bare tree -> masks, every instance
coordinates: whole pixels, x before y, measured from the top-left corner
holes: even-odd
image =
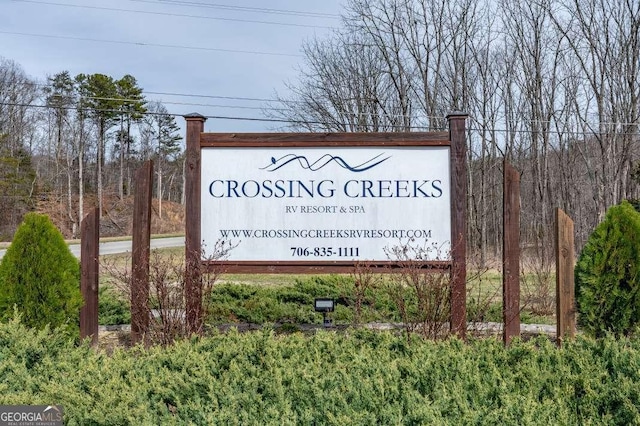
[[[560,2],[558,9],[552,11],[553,22],[564,34],[569,50],[584,82],[579,85],[575,99],[576,132],[583,141],[577,145],[588,172],[586,176],[590,182],[590,191],[595,204],[596,216],[591,219],[589,225],[593,226],[601,220],[607,208],[634,193],[630,173],[635,158],[633,148],[637,143],[638,102],[640,93],[639,67],[640,63],[640,5],[636,2],[610,2],[603,0],[591,0],[587,2],[569,1]]]
[[[37,190],[36,184],[37,180],[32,162],[32,155],[34,143],[39,139],[37,121],[37,116],[31,107],[32,103],[39,97],[39,91],[35,81],[28,77],[21,67],[17,63],[0,57],[0,202],[2,206],[0,210],[0,237],[12,237],[17,226],[22,220],[24,213],[34,207]]]
[[[370,46],[367,38],[347,33],[336,34],[337,39],[324,41],[314,40],[304,45],[303,49],[307,58],[309,70],[302,71],[301,77],[302,85],[288,87],[294,95],[291,99],[280,99],[285,108],[278,106],[269,110],[270,115],[290,121],[292,128],[313,131],[392,131],[400,127],[405,119],[401,105],[405,101],[395,99],[385,83],[385,70],[381,67],[383,63],[378,51]]]
[[[73,117],[73,110],[76,100],[75,82],[66,70],[48,78],[49,85],[44,88],[46,105],[50,107],[48,113],[52,120],[49,130],[50,140],[54,146],[54,155],[49,151],[48,156],[54,163],[55,173],[50,181],[54,184],[54,190],[56,198],[63,199],[63,192],[66,196],[66,215],[71,229],[72,237],[76,234],[77,227],[81,218],[76,216],[77,212],[74,200],[74,187],[77,175],[74,169],[74,164],[78,154],[76,150],[77,146],[74,140]]]
[[[500,5],[506,12],[503,16],[506,49],[514,55],[514,67],[511,71],[517,76],[515,82],[516,96],[522,97],[523,112],[515,119],[521,122],[522,133],[519,140],[523,145],[522,156],[518,161],[528,184],[523,189],[523,223],[527,224],[524,230],[529,241],[533,242],[538,258],[544,263],[549,261],[552,254],[551,234],[553,215],[549,161],[552,142],[551,126],[555,119],[556,101],[556,91],[558,87],[560,58],[562,39],[553,30],[553,26],[547,12],[550,0],[532,3],[521,0],[503,0]]]
[[[604,0],[500,0],[481,2],[462,0],[447,2],[432,0],[349,0],[343,21],[344,27],[327,40],[312,40],[304,48],[308,66],[302,70],[300,84],[291,84],[292,94],[272,113],[295,129],[349,131],[379,130],[408,131],[443,128],[445,114],[457,108],[469,112],[469,240],[484,261],[490,246],[495,257],[500,247],[501,222],[499,205],[501,197],[499,165],[505,158],[514,163],[522,172],[523,216],[522,237],[544,264],[552,254],[551,233],[554,207],[561,205],[576,219],[578,240],[583,242],[608,207],[622,199],[638,195],[637,185],[631,177],[638,160],[637,150],[640,89],[640,4],[636,2],[611,2]]]
[[[500,244],[496,237],[501,226],[501,219],[498,193],[501,180],[500,169],[502,152],[497,148],[502,138],[497,130],[503,123],[504,98],[498,89],[504,85],[506,63],[500,51],[492,47],[498,35],[496,11],[491,6],[481,11],[481,20],[487,23],[484,31],[475,35],[469,42],[470,63],[468,64],[474,84],[469,87],[468,109],[474,130],[469,136],[468,163],[470,167],[468,191],[469,218],[468,222],[470,227],[469,240],[470,247],[479,251],[479,265],[486,268],[489,248],[493,249],[491,254],[492,258],[498,258]],[[490,241],[490,235],[495,238]]]
[[[168,174],[170,179],[175,179],[175,169],[170,175],[169,170],[172,162],[176,160],[182,150],[179,142],[183,139],[178,133],[179,128],[175,121],[175,117],[169,114],[166,108],[162,103],[156,102],[152,102],[148,105],[148,109],[152,114],[146,116],[142,122],[141,133],[144,141],[143,148],[149,158],[155,159],[156,181],[156,197],[158,200],[158,215],[162,218],[162,201],[167,195],[164,190],[167,185],[165,179]]]

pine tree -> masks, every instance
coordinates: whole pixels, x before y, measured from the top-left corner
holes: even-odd
[[[121,200],[124,196],[126,186],[126,195],[130,195],[131,185],[131,177],[130,162],[133,149],[134,138],[131,133],[131,124],[139,122],[143,118],[146,111],[146,101],[143,94],[143,89],[139,87],[136,78],[128,74],[115,82],[117,91],[121,102],[119,107],[120,111],[119,117],[120,123],[120,129],[118,134],[120,161],[119,193]],[[126,169],[126,184],[125,181],[125,167]]]
[[[79,91],[85,98],[81,99],[81,103],[88,111],[89,117],[93,119],[98,128],[97,159],[97,186],[98,206],[101,217],[103,210],[102,200],[103,190],[103,175],[105,163],[105,157],[106,135],[110,128],[114,126],[118,114],[118,110],[121,103],[118,99],[118,94],[115,82],[112,77],[102,74],[92,74],[86,76],[80,75],[75,78],[80,84]]]

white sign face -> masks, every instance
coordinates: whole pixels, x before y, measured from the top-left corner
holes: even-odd
[[[234,148],[206,147],[201,149],[201,233],[205,260],[211,256],[216,242],[225,241],[236,247],[229,252],[228,261],[380,261],[399,260],[388,256],[388,251],[401,246],[421,247],[428,260],[450,260],[451,218],[451,203],[449,147],[432,146],[352,147],[294,147]]]

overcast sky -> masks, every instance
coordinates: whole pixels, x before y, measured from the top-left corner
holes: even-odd
[[[241,98],[273,99],[276,92],[286,95],[285,80],[296,81],[297,70],[302,64],[301,46],[304,40],[315,36],[324,37],[339,26],[343,0],[45,0],[0,0],[2,12],[0,22],[0,56],[18,62],[29,76],[44,82],[47,76],[66,70],[73,76],[80,74],[103,73],[118,79],[127,74],[134,75],[149,100],[161,100],[172,114],[196,112],[209,116],[262,117],[261,102],[236,99]],[[206,132],[269,131],[277,127],[274,123],[209,118],[205,126]],[[203,97],[175,96],[170,94],[207,95]]]

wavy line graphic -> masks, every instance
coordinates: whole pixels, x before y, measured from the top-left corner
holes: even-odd
[[[370,169],[388,160],[391,156],[384,157],[385,153],[381,153],[362,163],[354,166],[349,165],[345,160],[338,156],[334,156],[329,154],[325,154],[312,163],[304,156],[292,154],[287,154],[279,158],[271,157],[271,163],[264,167],[259,170],[266,170],[272,172],[277,170],[295,161],[304,169],[315,171],[319,170],[333,162],[343,168],[353,172],[362,172]]]

